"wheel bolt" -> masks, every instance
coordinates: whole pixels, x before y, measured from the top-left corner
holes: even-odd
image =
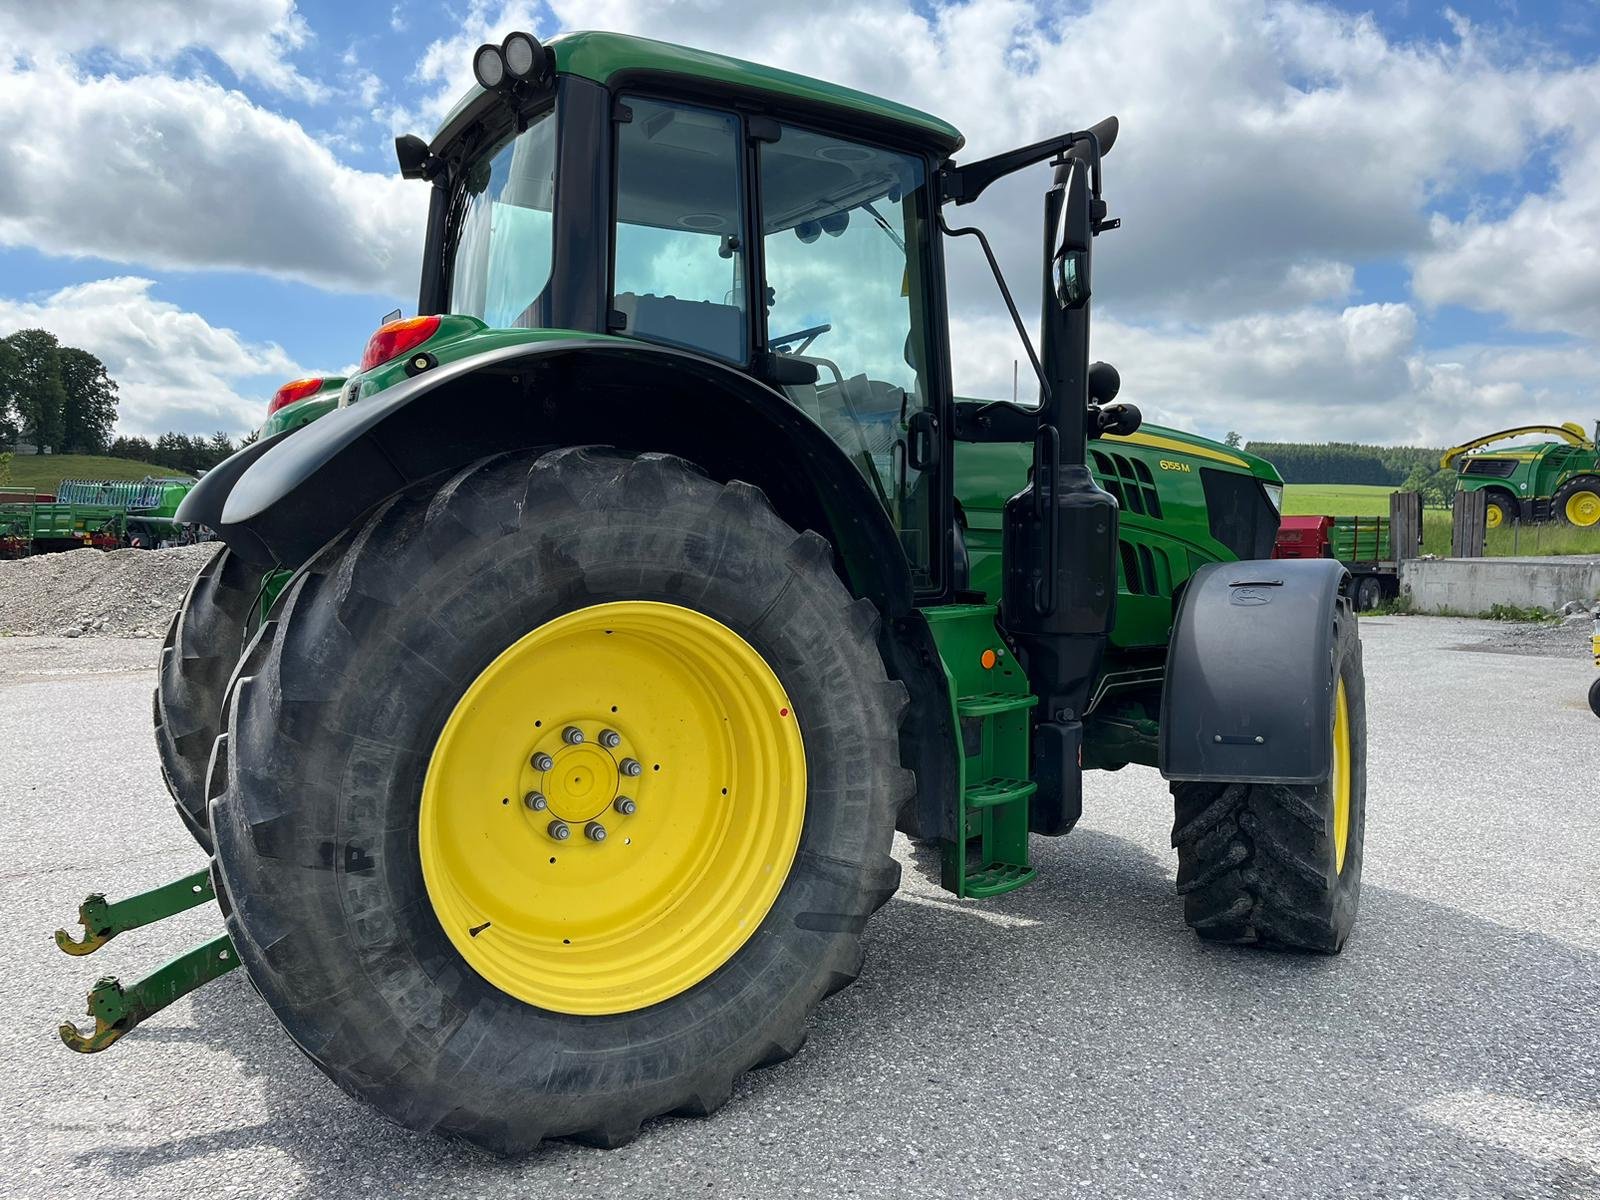
[[[625,816],[632,816],[637,810],[637,804],[632,798],[625,796],[618,796],[614,802],[613,807],[619,813]]]
[[[554,768],[553,758],[549,754],[540,752],[533,755],[530,761],[532,766],[536,771],[547,772]]]
[[[620,736],[616,731],[609,729],[605,729],[599,734],[598,739],[601,745],[608,749],[613,749],[619,746],[621,740]]]
[[[599,842],[604,841],[607,835],[605,827],[597,821],[590,821],[585,828],[585,835],[590,841]]]
[[[548,827],[549,834],[555,841],[566,841],[570,836],[570,827],[562,820],[553,820]]]
[[[571,745],[576,745],[584,742],[584,734],[577,726],[567,726],[562,733],[562,738],[565,743]]]
[[[524,799],[526,807],[534,811],[544,811],[547,807],[547,799],[543,794],[535,790],[527,793]]]
[[[642,774],[642,765],[636,760],[630,757],[623,759],[620,765],[621,774],[628,777],[636,777]]]

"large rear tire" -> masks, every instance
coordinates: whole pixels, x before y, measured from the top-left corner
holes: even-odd
[[[436,1129],[511,1154],[558,1136],[618,1146],[660,1113],[708,1114],[726,1101],[739,1074],[795,1053],[814,1005],[857,975],[865,920],[895,891],[900,870],[889,854],[895,815],[913,786],[897,750],[905,687],[887,678],[876,645],[877,612],[842,587],[825,540],[787,527],[752,486],[711,482],[680,459],[574,449],[493,458],[383,504],[362,527],[332,545],[291,584],[239,668],[211,782],[218,873],[229,902],[228,928],[253,981],[298,1045],[343,1088],[410,1129]],[[591,822],[608,828],[604,842],[584,835]]]
[[[209,853],[212,847],[207,810],[206,779],[213,745],[222,728],[224,697],[231,674],[240,657],[262,587],[262,573],[249,567],[225,547],[202,567],[169,625],[161,655],[153,708],[155,738],[163,776],[181,819],[197,842]]]
[[[1366,733],[1364,677],[1356,618],[1341,604],[1337,614],[1331,668],[1336,689],[1334,718],[1329,733],[1335,768],[1329,780],[1316,785],[1290,785],[1192,782],[1172,784],[1176,810],[1172,843],[1178,853],[1177,891],[1183,896],[1185,920],[1203,940],[1338,954],[1348,937],[1357,914],[1364,847],[1366,779]]]

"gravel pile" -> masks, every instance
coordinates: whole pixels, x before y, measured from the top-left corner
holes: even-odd
[[[195,575],[218,549],[216,542],[160,550],[76,550],[0,562],[0,634],[36,634],[66,636],[161,637]]]

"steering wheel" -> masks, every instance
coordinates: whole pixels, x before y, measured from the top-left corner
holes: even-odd
[[[768,344],[772,349],[776,349],[788,343],[801,342],[800,346],[789,353],[803,354],[816,339],[832,329],[831,324],[824,323],[820,325],[801,330],[780,337],[770,338]]]

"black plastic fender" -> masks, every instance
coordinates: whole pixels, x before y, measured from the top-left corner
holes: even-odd
[[[722,482],[738,479],[762,488],[780,515],[797,530],[816,530],[833,544],[841,574],[853,593],[873,601],[884,621],[880,642],[890,674],[907,685],[912,704],[901,732],[920,780],[907,828],[938,837],[954,809],[955,737],[936,647],[915,605],[908,563],[887,512],[860,472],[826,432],[781,393],[746,374],[701,356],[625,339],[575,335],[499,348],[435,367],[263,445],[249,446],[212,471],[217,480],[194,504],[224,541],[247,562],[296,568],[375,505],[404,488],[503,450],[590,444],[682,456]]]
[[[1194,574],[1181,599],[1170,644],[1162,703],[1159,758],[1160,771],[1167,780],[1303,784],[1318,783],[1329,777],[1335,681],[1333,659],[1336,614],[1342,604],[1348,620],[1356,619],[1341,591],[1349,574],[1338,560],[1251,560],[1206,565]]]

